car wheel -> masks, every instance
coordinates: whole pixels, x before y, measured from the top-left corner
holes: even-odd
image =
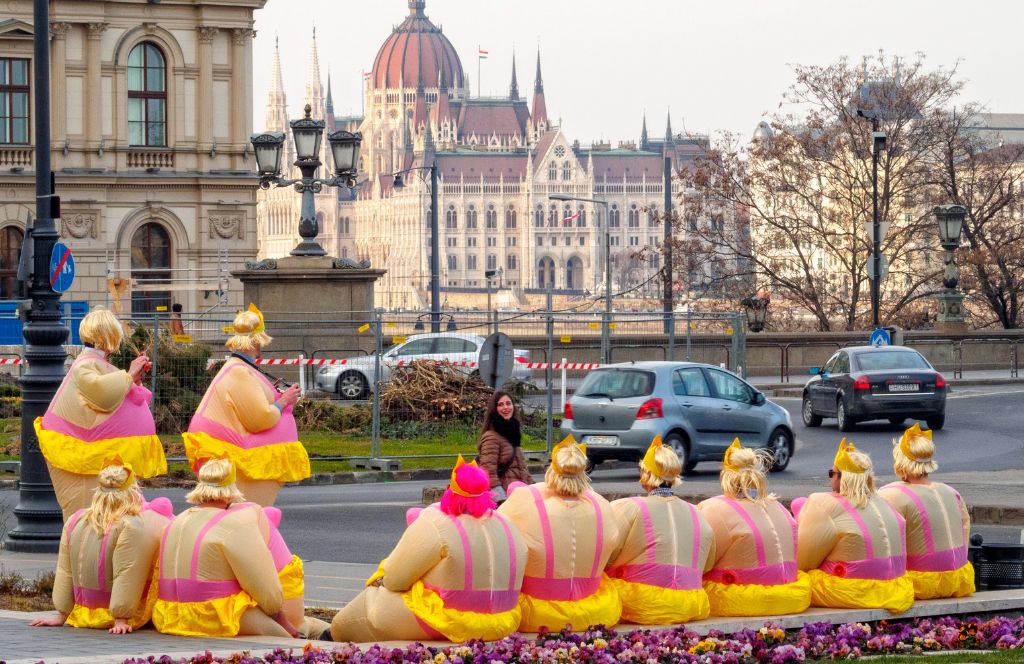
[[[855,427],[855,422],[847,415],[845,403],[841,397],[837,402],[837,422],[839,430],[845,432],[853,431]]]
[[[784,471],[788,466],[794,451],[794,443],[792,435],[785,428],[779,427],[773,431],[769,440],[769,449],[773,456],[773,463],[770,469],[773,472]]]
[[[594,461],[592,457],[588,456],[586,465],[585,469],[585,473],[589,476],[595,469],[598,464]]]
[[[674,451],[679,458],[684,472],[691,472],[695,467],[697,462],[690,459],[690,450],[688,441],[683,435],[676,433],[672,433],[665,438],[664,443]]]
[[[364,399],[367,395],[369,391],[369,386],[367,380],[361,373],[354,371],[349,371],[342,374],[339,378],[337,384],[337,391],[341,398],[345,400],[355,400]]]
[[[941,430],[944,425],[945,417],[944,413],[937,415],[926,418],[926,422],[930,430]]]
[[[822,417],[814,413],[812,404],[808,396],[805,395],[803,399],[801,411],[802,411],[802,418],[805,425],[810,428],[819,427],[822,422]]]
[[[906,419],[905,417],[889,417],[888,420],[892,426],[899,426],[903,425]]]

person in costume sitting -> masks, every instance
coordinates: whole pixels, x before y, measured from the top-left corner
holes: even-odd
[[[876,492],[871,458],[866,454],[858,451],[843,438],[829,473],[832,486],[831,493],[814,493],[801,505],[794,500],[798,523],[798,557],[800,570],[808,571],[811,581],[813,606],[838,608],[878,608],[900,613],[908,609],[914,602],[913,586],[906,574],[905,519]]]
[[[913,584],[915,599],[924,599],[969,596],[975,589],[973,565],[966,560],[970,529],[970,515],[959,493],[948,485],[930,480],[929,475],[937,469],[932,430],[922,430],[917,422],[907,429],[899,441],[893,441],[894,472],[901,480],[881,488],[878,493],[906,519],[907,574]]]
[[[587,460],[585,446],[579,445],[569,436],[553,448],[551,461],[543,483],[528,485],[511,484],[508,499],[497,511],[512,521],[523,534],[529,549],[520,603],[523,613],[519,629],[525,632],[536,632],[542,627],[557,631],[569,626],[574,630],[582,630],[594,625],[614,626],[620,620],[622,605],[613,582],[604,572],[612,553],[621,548],[622,528],[608,501],[592,490],[586,472]]]
[[[289,624],[295,627],[300,636],[308,638],[317,636],[330,627],[326,622],[305,615],[304,592],[304,568],[301,558],[291,552],[279,530],[282,515],[281,510],[275,507],[264,507],[263,511],[267,518],[270,526],[268,544],[282,589],[283,599],[282,613]]]
[[[232,354],[214,378],[183,436],[187,457],[193,465],[198,458],[226,455],[237,469],[239,489],[246,499],[264,506],[273,505],[282,484],[307,478],[311,473],[307,452],[300,442],[292,410],[299,397],[299,387],[294,384],[280,393],[255,363],[272,339],[266,333],[262,313],[251,303],[249,309],[238,313],[233,324],[234,334],[225,344]]]
[[[283,590],[269,545],[271,528],[266,516],[258,505],[245,502],[235,483],[236,475],[232,462],[226,457],[201,461],[198,484],[185,498],[193,506],[177,516],[165,532],[160,546],[158,598],[153,610],[152,622],[158,631],[175,635],[232,637],[239,635],[298,636],[297,632],[283,614]]]
[[[336,641],[370,642],[386,640],[447,639],[455,643],[474,639],[499,640],[514,632],[520,624],[519,596],[527,558],[527,548],[522,536],[508,518],[495,512],[488,474],[473,462],[468,464],[460,457],[452,473],[450,484],[438,505],[431,505],[416,515],[396,546],[368,581],[366,589],[334,616],[329,636]]]
[[[90,508],[76,511],[68,520],[62,532],[53,589],[53,601],[59,616],[33,621],[32,626],[57,626],[65,624],[75,627],[105,629],[114,634],[129,633],[149,622],[155,596],[152,580],[160,535],[159,529],[148,526],[142,515],[144,501],[130,465],[115,457],[103,462]]]
[[[107,310],[96,309],[86,315],[80,323],[80,337],[85,347],[72,364],[43,417],[35,419],[34,425],[40,449],[45,458],[65,523],[74,512],[89,507],[103,460],[117,455],[132,467],[135,475],[146,478],[166,473],[167,468],[163,446],[156,434],[153,417],[149,407],[153,394],[140,383],[149,359],[142,353],[130,363],[128,371],[120,370],[108,361],[108,356],[119,349],[123,340],[123,328],[114,315]]]
[[[676,453],[656,436],[640,464],[640,484],[649,494],[645,497],[623,498],[610,503],[623,526],[624,536],[622,546],[609,562],[608,575],[612,577],[623,605],[622,620],[638,624],[675,624],[707,618],[710,609],[706,592],[702,589],[702,575],[715,561],[715,538],[710,526],[694,506],[674,496],[673,488],[680,483],[681,463]]]
[[[726,451],[720,476],[723,494],[700,503],[697,508],[710,525],[715,537],[715,559],[711,569],[703,575],[712,616],[748,616],[794,614],[806,610],[810,603],[810,579],[797,569],[796,523],[792,516],[773,494],[768,493],[766,472],[773,461],[767,453],[743,447],[737,437]]]

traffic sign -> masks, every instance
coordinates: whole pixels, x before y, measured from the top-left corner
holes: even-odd
[[[59,242],[54,245],[51,255],[49,266],[49,277],[51,288],[58,293],[66,292],[72,284],[75,276],[75,265],[71,250],[64,244]]]
[[[887,346],[891,345],[891,340],[890,335],[887,329],[879,327],[873,330],[869,338],[869,345],[876,347]]]
[[[515,363],[514,352],[512,342],[508,335],[500,332],[495,332],[486,338],[479,352],[478,365],[479,375],[485,384],[494,389],[499,389],[511,376]]]
[[[880,275],[880,279],[885,279],[889,272],[889,260],[883,255],[879,255]],[[868,258],[867,269],[868,279],[874,279],[874,262],[873,257],[869,256]]]
[[[879,241],[882,242],[886,237],[891,224],[891,221],[879,221]],[[868,220],[863,222],[864,229],[869,242],[873,242],[873,220]]]

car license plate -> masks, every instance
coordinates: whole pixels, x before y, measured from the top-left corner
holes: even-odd
[[[915,383],[911,383],[907,384],[891,384],[888,386],[890,392],[917,392],[920,388],[919,384]]]
[[[593,435],[591,436],[584,436],[582,441],[584,444],[596,446],[619,446],[619,439],[617,436],[597,435]]]

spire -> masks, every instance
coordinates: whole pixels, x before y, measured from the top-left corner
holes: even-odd
[[[324,115],[324,91],[321,79],[316,38],[316,31],[314,25],[309,65],[305,94],[305,102],[311,106],[312,110],[312,117],[315,119],[323,119]]]
[[[275,39],[275,47],[272,74],[272,80],[269,93],[265,126],[268,131],[283,132],[288,132],[287,103],[282,80],[280,56],[277,36]]]
[[[330,68],[328,69],[327,84],[327,88],[325,104],[325,111],[328,116],[333,116],[334,114],[333,101],[332,97]]]
[[[428,121],[426,124],[426,132],[424,142],[424,154],[431,154],[435,151],[435,147],[431,123]]]
[[[667,122],[665,140],[663,148],[665,156],[674,156],[675,148],[674,134],[673,133],[671,123],[671,113],[669,109],[667,117]]]
[[[425,0],[408,0],[408,5],[411,17],[425,17]]]
[[[646,121],[646,112],[644,111],[643,117],[642,130],[640,138],[640,150],[647,150],[649,147],[649,138],[647,126]]]
[[[535,84],[535,94],[544,92],[541,68],[541,56],[539,46],[538,47],[537,58],[537,62]]]
[[[515,52],[513,54],[512,71],[509,99],[515,101],[519,101],[519,89],[517,79]]]
[[[540,50],[538,46],[536,79],[531,118],[535,131],[539,132],[547,130],[548,121],[541,69]]]

